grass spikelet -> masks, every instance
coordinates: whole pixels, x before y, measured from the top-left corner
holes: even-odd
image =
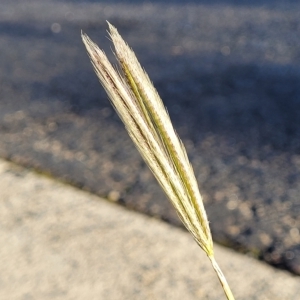
[[[86,47],[95,71],[111,102],[124,124],[135,145],[172,203],[176,210],[178,215],[185,226],[192,235],[197,243],[205,252],[209,258],[217,274],[228,299],[234,299],[226,280],[214,257],[213,244],[208,220],[195,176],[183,144],[176,133],[162,101],[148,76],[139,63],[134,53],[121,37],[115,27],[108,23],[110,36],[115,48],[115,54],[120,66],[120,71],[115,70],[104,53],[86,34],[82,34],[82,40]]]

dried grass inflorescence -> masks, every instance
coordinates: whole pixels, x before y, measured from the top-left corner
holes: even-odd
[[[86,35],[81,34],[95,71],[111,102],[124,124],[129,134],[140,153],[174,206],[180,218],[185,226],[210,259],[219,277],[228,299],[234,299],[225,278],[217,264],[214,258],[212,238],[207,217],[194,173],[183,144],[176,133],[162,101],[148,76],[139,63],[134,53],[121,37],[115,27],[108,23],[109,27],[109,33],[115,48],[115,54],[121,70],[114,69],[103,51]]]

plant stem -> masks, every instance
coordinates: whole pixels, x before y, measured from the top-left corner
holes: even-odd
[[[212,256],[208,256],[215,271],[218,276],[219,280],[221,284],[225,294],[228,300],[235,300],[234,296],[233,295],[226,279],[223,273],[213,255]]]

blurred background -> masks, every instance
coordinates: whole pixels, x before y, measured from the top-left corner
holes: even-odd
[[[113,24],[133,49],[152,80],[167,107],[174,125],[186,146],[203,195],[215,241],[219,243],[300,275],[300,38],[300,5],[299,1],[261,0],[162,1],[116,0],[110,1],[82,0],[1,0],[0,7],[0,156],[4,158],[72,184],[142,213],[151,215],[177,226],[181,226],[176,214],[131,142],[96,78],[80,37],[82,29],[115,61],[108,36],[106,20]]]

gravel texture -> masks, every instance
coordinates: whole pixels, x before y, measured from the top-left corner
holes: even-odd
[[[151,2],[133,1],[78,1],[40,0],[16,1],[0,0],[0,43],[1,47],[0,66],[0,156],[36,169],[138,211],[158,217],[175,225],[180,224],[175,213],[134,148],[96,79],[80,38],[80,29],[84,30],[109,54],[111,46],[106,33],[106,19],[115,25],[134,50],[156,86],[167,107],[176,128],[186,145],[204,197],[215,241],[253,255],[281,268],[285,268],[296,274],[300,275],[300,141],[300,38],[300,4],[296,1],[155,1]]]

